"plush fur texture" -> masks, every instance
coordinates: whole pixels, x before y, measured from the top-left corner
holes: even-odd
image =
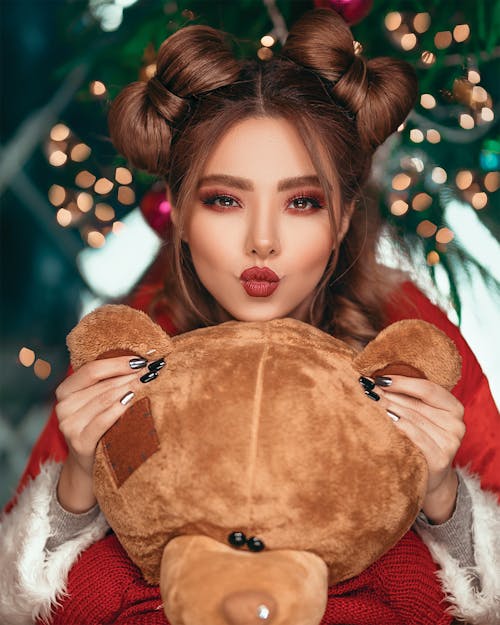
[[[55,484],[58,478],[61,464],[49,462],[42,466],[40,474],[23,489],[13,510],[0,518],[3,551],[1,555],[0,580],[0,622],[4,625],[30,625],[37,617],[48,619],[51,609],[64,595],[68,572],[78,555],[88,546],[104,536],[109,527],[102,514],[76,537],[49,553],[44,547],[51,534],[49,519],[49,506]],[[17,584],[11,582],[14,574]]]
[[[125,354],[129,353],[155,360],[163,356],[167,356],[171,349],[171,341],[167,334],[144,313],[123,305],[108,305],[99,308],[83,318],[67,337],[67,344],[71,354],[72,365],[75,370],[85,363],[100,358],[106,351],[110,356],[118,352]],[[106,344],[106,350],[101,348]]]
[[[432,324],[416,319],[407,319],[388,326],[373,340],[366,347],[355,359],[354,364],[363,375],[378,375],[398,373],[424,377],[437,383],[450,391],[461,377],[461,359],[452,340],[445,334],[435,328]],[[411,373],[404,370],[411,367]]]
[[[427,479],[427,465],[420,451],[389,420],[383,408],[367,399],[358,382],[360,367],[351,347],[307,324],[291,319],[247,323],[231,322],[169,338],[147,316],[119,307],[108,306],[86,317],[67,340],[75,369],[89,359],[121,350],[146,356],[148,349],[169,357],[160,378],[137,393],[134,403],[98,446],[94,471],[96,494],[102,510],[126,550],[150,583],[160,583],[170,598],[167,615],[172,623],[194,624],[175,615],[184,613],[182,597],[189,597],[190,572],[194,567],[207,583],[195,593],[200,606],[205,605],[222,579],[210,566],[210,558],[189,548],[176,550],[184,574],[174,576],[173,587],[165,582],[161,559],[165,545],[178,536],[190,536],[222,546],[220,571],[263,556],[249,553],[235,560],[233,550],[225,546],[230,532],[241,531],[264,541],[268,560],[286,552],[314,556],[325,563],[321,587],[356,576],[395,544],[412,524],[420,508]],[[362,372],[368,376],[389,362],[404,368],[416,362],[419,371],[451,388],[461,367],[452,343],[431,325],[415,321],[410,325],[397,325],[366,348]],[[317,604],[301,595],[307,615],[303,625],[316,623]],[[254,595],[257,576],[249,576],[240,590],[246,597]],[[137,442],[151,436],[160,448],[137,449]],[[226,592],[237,592],[228,575]],[[168,570],[178,568],[171,552]],[[280,603],[282,618],[288,608]],[[216,622],[216,614],[203,614]],[[286,564],[280,570],[286,579]]]
[[[427,545],[435,561],[440,565],[441,569],[438,574],[449,601],[452,605],[452,612],[455,617],[473,625],[498,625],[500,621],[500,512],[496,498],[493,494],[481,490],[479,479],[463,469],[458,469],[472,497],[474,554],[477,567],[460,568],[457,562],[447,551],[445,547],[438,542],[427,532],[417,526],[416,530]]]

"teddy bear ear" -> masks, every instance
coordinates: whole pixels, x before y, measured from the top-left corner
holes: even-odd
[[[69,334],[66,341],[70,352],[71,362],[73,369],[77,369],[87,362],[103,358],[124,355],[133,355],[155,360],[168,355],[173,348],[171,339],[160,326],[153,322],[151,318],[143,312],[136,310],[124,305],[106,305],[95,310],[83,317],[78,324]]]
[[[461,357],[454,343],[447,335],[430,323],[421,320],[411,319],[399,321],[387,327],[364,348],[354,359],[354,366],[363,375],[371,377],[396,374],[429,379],[450,391],[461,377]]]

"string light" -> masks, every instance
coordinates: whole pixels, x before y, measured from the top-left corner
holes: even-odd
[[[94,187],[94,191],[99,194],[102,195],[109,193],[113,188],[113,182],[106,178],[99,178],[95,183]]]
[[[437,49],[444,49],[448,47],[452,42],[452,35],[450,31],[441,31],[435,34],[434,43]]]
[[[432,171],[432,175],[431,176],[433,181],[438,184],[442,184],[446,182],[447,178],[447,174],[446,172],[443,168],[439,167],[435,167]]]
[[[431,18],[429,13],[419,13],[414,16],[413,22],[413,27],[415,31],[421,34],[425,32],[429,29],[431,22]]]
[[[79,210],[85,213],[90,211],[93,205],[93,198],[91,194],[84,192],[80,192],[77,197],[76,204]]]
[[[72,222],[72,215],[71,211],[66,208],[61,208],[57,211],[56,215],[56,219],[58,224],[63,227],[68,227]]]
[[[412,208],[417,211],[423,211],[430,207],[432,203],[432,197],[426,193],[422,192],[416,195],[415,195],[412,201]]]
[[[112,226],[112,231],[114,234],[118,234],[125,228],[125,224],[124,223],[119,221],[115,221]]]
[[[421,158],[415,157],[409,158],[409,162],[414,169],[419,173],[421,173],[424,169],[424,164]]]
[[[430,109],[434,108],[436,105],[436,101],[434,97],[430,94],[426,93],[422,94],[420,99],[420,103],[423,108]]]
[[[133,190],[129,187],[123,186],[119,186],[117,195],[119,203],[126,205],[132,205],[135,201],[135,194]]]
[[[76,185],[82,188],[88,188],[92,186],[96,180],[96,176],[85,170],[80,172],[79,172],[75,178]]]
[[[100,97],[104,95],[105,95],[107,90],[105,84],[100,81],[92,81],[89,86],[90,93],[95,96]]]
[[[486,90],[482,87],[476,85],[472,89],[472,98],[476,101],[482,103],[483,103],[487,102],[488,98],[488,94]]]
[[[449,243],[453,240],[454,236],[454,234],[449,228],[445,227],[443,227],[438,230],[435,236],[437,242],[445,245]]]
[[[35,359],[35,352],[27,347],[22,347],[19,352],[18,357],[19,361],[22,365],[26,367],[30,367],[34,363]]]
[[[399,199],[400,200],[396,200],[391,204],[390,208],[390,212],[394,215],[397,216],[401,216],[407,212],[409,207],[407,202],[403,200]]]
[[[260,42],[262,46],[267,47],[271,47],[274,45],[275,41],[274,37],[270,35],[266,35],[261,38]]]
[[[156,73],[157,67],[155,63],[150,63],[144,68],[144,72],[147,79],[151,79]]]
[[[490,122],[494,120],[494,114],[493,110],[487,107],[483,107],[481,110],[481,119],[486,122]]]
[[[267,61],[271,59],[273,55],[273,53],[271,49],[267,47],[262,47],[257,51],[257,55],[262,61]]]
[[[398,132],[402,132],[405,128],[406,126],[406,122],[407,121],[403,122],[398,126],[397,130]]]
[[[115,217],[115,212],[113,208],[109,205],[105,203],[97,203],[95,209],[95,214],[98,219],[103,222],[108,221],[112,221]]]
[[[428,265],[433,266],[439,263],[440,261],[440,257],[437,251],[432,251],[427,254],[427,256],[426,260]]]
[[[436,55],[433,53],[429,51],[423,51],[421,55],[421,59],[424,64],[428,65],[432,65],[436,60]]]
[[[485,175],[484,181],[484,186],[489,192],[493,192],[497,191],[500,186],[500,172],[490,172]]]
[[[473,84],[477,84],[481,81],[481,77],[478,71],[474,70],[469,70],[468,73],[467,77],[468,81],[472,83]]]
[[[455,181],[456,185],[460,190],[464,190],[470,187],[473,181],[473,177],[472,172],[466,170],[462,170],[457,173]]]
[[[415,143],[419,143],[423,141],[424,141],[424,135],[422,131],[418,129],[412,129],[410,132],[410,140],[414,142]]]
[[[438,144],[441,140],[441,136],[439,132],[435,129],[430,128],[432,129],[428,129],[426,133],[426,137],[429,142],[433,144]]]
[[[393,177],[392,184],[393,189],[400,191],[406,189],[410,186],[411,182],[411,178],[408,174],[404,173],[400,173]]]
[[[132,183],[132,176],[131,171],[124,167],[117,167],[115,171],[115,180],[120,184],[126,185]]]
[[[49,156],[49,162],[52,166],[59,167],[65,164],[67,160],[67,156],[65,153],[60,150],[54,150]]]
[[[389,12],[385,17],[384,21],[386,29],[390,31],[395,31],[401,26],[402,20],[402,15],[398,12]]]
[[[477,192],[472,195],[471,202],[472,206],[477,210],[481,210],[482,209],[487,205],[488,199],[487,194],[484,192]]]
[[[36,376],[40,379],[45,380],[50,376],[51,372],[51,365],[46,361],[38,358],[34,364],[34,372]]]
[[[355,55],[359,55],[362,54],[363,50],[363,46],[361,43],[361,42],[354,40],[353,42],[353,46]]]
[[[87,242],[90,247],[97,248],[104,246],[105,242],[105,237],[101,232],[95,231],[90,231],[87,235]]]
[[[469,38],[470,34],[470,28],[468,24],[459,24],[461,25],[456,25],[453,31],[453,37],[457,43],[461,43],[465,41]]]
[[[54,141],[63,141],[68,138],[70,133],[70,129],[66,125],[62,123],[58,123],[51,129],[50,134],[50,138]]]
[[[48,195],[49,201],[55,206],[59,206],[63,204],[66,198],[66,191],[61,185],[54,184],[49,188]]]
[[[72,149],[70,155],[71,159],[76,162],[81,162],[85,160],[90,156],[91,152],[91,148],[87,145],[83,143],[77,143]]]
[[[417,42],[417,38],[415,34],[413,33],[406,33],[408,34],[404,34],[401,38],[400,44],[403,49],[403,50],[407,51],[411,50],[416,46]]]
[[[428,220],[422,220],[418,225],[416,229],[417,233],[424,238],[428,238],[434,235],[437,230],[437,226],[432,222]]]
[[[459,118],[459,123],[462,128],[467,129],[473,129],[475,124],[472,116],[468,114],[461,114]]]

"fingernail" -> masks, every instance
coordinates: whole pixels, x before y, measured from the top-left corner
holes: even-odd
[[[120,403],[123,405],[124,405],[128,404],[135,395],[135,393],[131,391],[129,391],[120,399]]]
[[[157,377],[158,377],[158,373],[155,371],[150,371],[144,375],[139,378],[142,383],[146,383],[151,381]]]
[[[166,365],[165,360],[162,358],[153,362],[148,365],[148,369],[153,372],[154,372],[158,371]]]
[[[380,377],[375,377],[374,380],[376,385],[382,387],[387,387],[391,385],[392,384],[392,380],[390,377],[386,376],[378,376]]]
[[[130,367],[133,369],[138,369],[142,368],[146,365],[148,361],[147,360],[143,358],[135,357],[136,358],[132,358],[129,362]]]
[[[371,390],[375,387],[375,383],[369,379],[363,376],[362,375],[359,379],[359,383],[362,385],[365,390]]]
[[[400,417],[394,413],[388,410],[386,410],[387,413],[390,418],[395,422],[399,421],[400,419]]]
[[[380,400],[380,396],[376,393],[370,390],[365,390],[365,395],[366,395],[371,399],[375,401],[379,401]]]

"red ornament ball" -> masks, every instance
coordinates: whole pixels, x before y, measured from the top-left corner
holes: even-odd
[[[170,216],[171,210],[171,206],[166,198],[166,194],[164,189],[159,190],[151,189],[143,197],[140,203],[140,209],[146,221],[150,226],[160,237],[165,238],[169,233],[172,225]]]
[[[360,21],[370,13],[373,4],[373,0],[314,0],[315,7],[320,8],[331,8],[340,14],[348,24],[352,25]]]

